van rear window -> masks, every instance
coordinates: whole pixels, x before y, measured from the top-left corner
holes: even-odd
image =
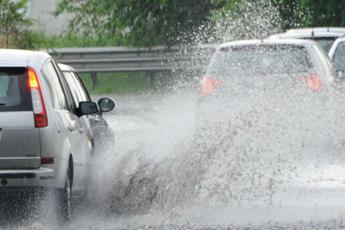
[[[31,95],[28,87],[27,80],[27,69],[23,67],[24,68],[18,67],[0,67],[0,112],[5,111],[31,111],[32,109]]]

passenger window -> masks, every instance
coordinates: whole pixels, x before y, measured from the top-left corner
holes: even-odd
[[[73,76],[75,81],[78,88],[83,101],[91,101],[91,99],[85,87],[81,81],[77,73],[73,73]]]
[[[70,111],[75,114],[76,114],[76,108],[70,88],[68,85],[64,76],[60,69],[54,64],[53,63],[54,70],[55,68],[56,73],[60,73],[59,75],[61,76],[60,80],[61,80],[62,87],[65,93],[66,99],[68,106],[69,111]]]
[[[47,79],[49,89],[52,94],[52,100],[54,109],[63,109],[68,110],[68,108],[66,98],[62,88],[61,81],[60,83],[59,77],[51,61],[49,61],[44,64],[43,68],[43,72],[48,80]]]
[[[79,102],[86,101],[90,101],[90,97],[89,96],[83,87],[83,86],[78,77],[72,72],[64,72],[64,75],[67,82],[71,90],[72,95],[76,106],[78,109],[79,105]]]
[[[74,80],[71,72],[65,72],[63,73],[68,84],[74,101],[74,103],[77,109],[79,106],[79,102],[82,101],[77,88],[76,84]]]

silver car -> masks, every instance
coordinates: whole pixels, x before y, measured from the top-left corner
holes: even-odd
[[[206,74],[201,82],[200,91],[201,98],[222,94],[227,91],[227,87],[235,84],[232,76],[245,76],[240,78],[242,82],[255,82],[252,76],[259,76],[261,82],[264,78],[261,76],[268,76],[268,79],[272,80],[274,75],[280,78],[285,75],[292,76],[291,78],[301,78],[302,82],[306,83],[306,87],[313,91],[317,91],[321,90],[322,85],[330,85],[334,79],[334,71],[331,63],[327,57],[315,42],[307,40],[297,39],[269,39],[265,40],[258,40],[236,41],[222,44],[216,51],[207,69]]]
[[[56,199],[56,208],[59,219],[63,221],[69,220],[71,215],[71,195],[76,196],[82,195],[86,190],[92,146],[91,142],[82,123],[81,117],[99,112],[97,104],[90,101],[81,101],[77,109],[67,83],[62,76],[55,62],[47,53],[41,52],[17,50],[0,50],[0,191],[4,192],[21,190],[34,190],[40,188],[52,191]],[[113,106],[111,102],[106,101],[102,106],[107,110]]]
[[[320,27],[316,28],[311,28],[291,29],[289,30],[284,33],[280,34],[271,35],[270,38],[289,39],[308,39],[317,41],[323,50],[324,50],[327,54],[330,49],[334,41],[345,34],[345,28],[343,27]]]

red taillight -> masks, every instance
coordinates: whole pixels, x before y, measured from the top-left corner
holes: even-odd
[[[54,158],[52,157],[41,157],[41,164],[54,164]]]
[[[201,82],[200,93],[203,96],[207,95],[213,92],[216,87],[224,83],[223,82],[222,80],[212,78],[208,76],[205,76]]]
[[[318,75],[314,74],[312,74],[308,76],[307,75],[306,80],[308,88],[314,91],[320,91],[322,87],[321,86],[321,81]]]
[[[29,67],[27,72],[28,76],[28,84],[31,91],[32,100],[34,116],[35,127],[38,128],[46,127],[48,124],[45,107],[43,99],[39,82],[36,73],[33,69]]]

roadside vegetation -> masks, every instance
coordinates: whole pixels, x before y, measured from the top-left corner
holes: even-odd
[[[141,1],[131,0],[105,0],[101,1],[89,0],[72,1],[68,0],[60,0],[55,12],[56,15],[67,12],[75,15],[69,26],[68,32],[59,36],[47,36],[30,30],[32,23],[26,16],[27,0],[0,0],[0,47],[8,48],[39,49],[66,47],[89,47],[112,46],[149,47],[160,45],[171,46],[178,44],[187,44],[203,42],[219,42],[214,32],[222,18],[229,18],[233,21],[245,16],[240,2],[247,2],[251,10],[255,11],[259,4],[261,8],[272,9],[278,13],[275,18],[268,18],[278,32],[291,28],[317,26],[345,26],[345,5],[342,0],[323,1],[305,0],[200,0],[145,0]],[[120,74],[99,74],[96,87],[93,86],[90,75],[83,75],[83,79],[92,93],[126,93],[145,92],[152,88],[152,83],[145,73],[122,73]],[[228,29],[230,33],[239,35],[234,39],[251,38],[236,32],[236,26],[229,26],[227,21],[221,25]]]
[[[81,77],[85,86],[91,94],[110,94],[114,93],[119,94],[138,94],[148,92],[154,88],[150,85],[150,81],[148,77],[145,73],[102,73],[98,74],[97,79],[97,84],[95,85],[93,84],[92,79],[90,74],[84,73],[86,74],[81,74]]]

